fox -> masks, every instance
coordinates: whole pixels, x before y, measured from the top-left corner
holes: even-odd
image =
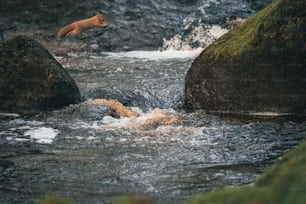
[[[96,13],[96,15],[90,18],[77,21],[74,22],[61,28],[58,32],[57,34],[57,38],[60,38],[74,36],[80,35],[84,30],[89,29],[95,27],[100,27],[102,28],[107,26],[108,24],[104,15],[100,13]]]

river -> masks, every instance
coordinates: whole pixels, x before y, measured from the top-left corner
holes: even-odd
[[[249,185],[272,163],[286,151],[297,145],[301,140],[306,138],[306,126],[304,120],[298,120],[293,116],[274,113],[257,113],[243,117],[215,114],[203,111],[187,112],[184,108],[184,84],[185,76],[194,59],[205,45],[227,31],[228,27],[223,27],[223,23],[218,24],[207,14],[199,19],[212,19],[209,26],[198,24],[190,29],[181,27],[168,37],[155,44],[145,51],[140,51],[134,48],[133,40],[115,43],[111,48],[105,49],[100,44],[87,39],[86,49],[68,51],[63,55],[58,54],[58,49],[53,53],[55,57],[68,71],[79,87],[84,102],[57,110],[32,116],[21,116],[17,114],[0,114],[0,203],[32,203],[37,199],[51,193],[69,197],[82,204],[109,203],[119,196],[136,193],[143,194],[162,204],[178,203],[189,199],[198,194],[227,186]],[[231,17],[239,9],[242,18],[253,14],[256,10],[253,1],[191,1],[196,10],[208,13],[220,11],[227,5],[222,15]],[[120,107],[132,111],[137,116],[128,117],[109,107],[101,104],[102,98],[109,102],[120,101]],[[50,38],[47,44],[53,52],[54,45],[60,43],[66,46],[83,44],[82,38],[59,41]],[[140,3],[127,1],[108,2],[110,8],[116,3],[121,5],[118,12],[125,9],[127,4],[136,8],[134,14],[139,13]],[[160,13],[166,9],[190,12],[190,8],[177,6],[182,4],[186,5],[189,1],[176,1],[175,6],[166,3]],[[156,11],[158,1],[151,1],[153,6],[149,3],[143,7]],[[201,41],[195,41],[199,35],[193,35],[196,30],[203,37]],[[120,46],[125,48],[115,52]],[[229,4],[233,9],[228,10]],[[133,15],[129,12],[125,15]]]
[[[136,118],[120,117],[104,106],[83,103],[33,117],[23,117],[13,114],[0,119],[0,168],[1,172],[0,183],[1,203],[30,203],[48,193],[54,193],[71,197],[79,203],[108,203],[118,196],[134,193],[144,194],[160,203],[175,203],[189,199],[198,193],[230,185],[243,185],[252,183],[263,170],[287,150],[298,144],[300,140],[306,138],[306,129],[305,122],[299,122],[279,116],[262,116],[256,119],[238,119],[210,114],[200,111],[189,113],[182,108],[184,77],[192,62],[193,58],[191,52],[158,52],[103,53],[98,56],[78,53],[58,59],[67,69],[80,87],[84,101],[94,98],[116,99],[139,114]],[[174,54],[180,57],[174,59]],[[148,58],[138,58],[144,55]]]

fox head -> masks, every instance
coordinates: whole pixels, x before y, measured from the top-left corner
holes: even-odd
[[[99,27],[105,27],[109,24],[106,22],[106,20],[105,16],[101,13],[96,13],[96,16],[100,24]]]

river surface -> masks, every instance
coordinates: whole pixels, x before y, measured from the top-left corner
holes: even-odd
[[[183,38],[193,47],[199,47],[207,44],[201,40],[197,40],[199,36],[197,31],[216,25],[230,27],[232,23],[227,22],[239,18],[246,18],[254,14],[260,9],[274,0],[145,0],[124,0],[45,0],[41,1],[31,0],[0,0],[0,34],[3,33],[3,38],[8,39],[19,34],[24,34],[46,43],[55,42],[56,33],[61,27],[78,20],[88,18],[92,16],[97,12],[105,13],[109,25],[106,29],[94,29],[86,31],[75,40],[86,50],[111,51],[150,50],[156,50],[162,45],[164,40],[170,40],[176,35]],[[51,48],[57,49],[60,47],[71,49],[71,44],[68,46],[62,43],[57,43]],[[190,37],[194,39],[190,41]]]
[[[247,18],[272,1],[268,0],[257,1],[237,0],[173,0],[169,1],[151,0],[145,4],[141,1],[118,0],[112,1],[64,1],[28,1],[25,7],[22,1],[1,1],[0,29],[5,40],[21,33],[29,35],[43,44],[68,71],[79,87],[84,102],[51,112],[43,113],[33,116],[20,116],[14,113],[8,114],[0,113],[0,203],[16,203],[31,204],[37,199],[52,193],[69,197],[82,204],[109,203],[119,196],[136,193],[143,194],[162,204],[178,203],[189,199],[198,194],[227,186],[249,185],[273,162],[286,151],[297,145],[299,141],[306,138],[306,125],[303,119],[299,120],[289,115],[279,115],[275,113],[255,113],[251,116],[241,118],[212,114],[202,111],[186,112],[184,108],[184,84],[185,76],[194,59],[204,47],[226,32],[241,18]],[[58,40],[54,38],[57,29],[62,25],[88,15],[94,11],[104,11],[111,25],[103,31],[95,29],[86,32],[77,38]],[[133,112],[137,115],[128,117],[108,105],[102,104],[100,99],[107,99],[110,104],[114,100],[121,103],[119,107]]]
[[[184,51],[101,53],[97,55],[85,53],[71,53],[65,57],[57,57],[75,80],[80,88],[84,102],[51,112],[31,117],[21,117],[15,114],[3,115],[0,120],[0,203],[30,203],[46,194],[53,193],[69,197],[80,203],[109,203],[118,196],[136,193],[144,194],[159,203],[176,203],[189,199],[197,194],[230,185],[247,185],[252,183],[261,172],[287,150],[298,144],[300,140],[306,138],[306,122],[299,122],[280,116],[265,116],[255,119],[237,119],[209,114],[202,111],[187,113],[183,108],[184,77],[197,53]],[[87,103],[90,98],[95,99],[101,98],[115,99],[139,114],[139,117],[121,117],[105,106]]]

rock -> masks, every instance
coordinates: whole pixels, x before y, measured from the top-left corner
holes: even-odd
[[[203,109],[213,111],[247,112],[258,111],[286,112],[297,113],[306,112],[306,1],[302,0],[278,0],[254,16],[242,23],[209,46],[196,58],[186,76],[185,95],[185,104],[192,109]]]
[[[145,196],[140,194],[130,194],[132,195],[128,195],[120,197],[116,199],[111,203],[115,204],[153,204],[154,202]]]
[[[51,54],[38,43],[30,38],[21,36],[15,38],[0,45],[0,110],[4,111],[25,112],[30,112],[57,108],[80,102],[80,93],[76,84],[67,72],[54,58]]]
[[[75,204],[76,202],[70,198],[62,196],[61,196],[54,194],[49,194],[44,197],[40,199],[39,199],[34,203],[39,204],[48,204],[53,203],[70,204]]]

